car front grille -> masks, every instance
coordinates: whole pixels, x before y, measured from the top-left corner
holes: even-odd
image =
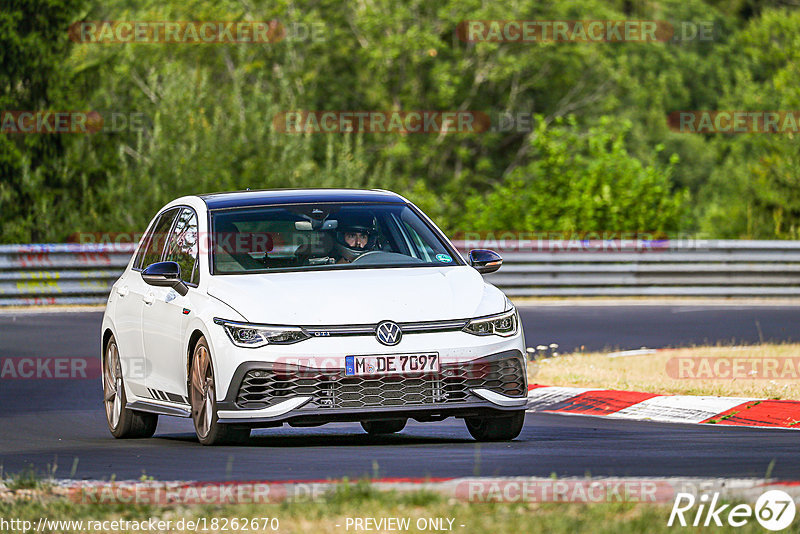
[[[470,389],[483,388],[511,397],[520,397],[526,395],[526,379],[521,358],[505,358],[497,360],[481,360],[453,365],[444,365],[438,374],[392,375],[364,377],[348,377],[338,370],[334,372],[302,368],[262,369],[252,369],[245,373],[236,398],[236,405],[241,409],[257,409],[266,408],[295,396],[312,396],[311,400],[303,409],[342,409],[382,407],[409,407],[436,404],[456,404],[470,401]]]

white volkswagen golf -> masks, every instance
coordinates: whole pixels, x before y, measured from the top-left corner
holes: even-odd
[[[418,208],[396,193],[374,190],[275,190],[234,192],[182,197],[168,204],[154,217],[124,273],[112,287],[102,325],[104,403],[109,429],[116,438],[152,437],[160,414],[192,418],[200,442],[207,445],[245,441],[253,427],[313,426],[335,421],[359,422],[370,435],[400,432],[409,418],[419,421],[439,421],[449,417],[463,418],[471,435],[478,440],[510,440],[518,436],[523,426],[527,390],[523,335],[517,311],[500,290],[483,281],[481,274],[497,271],[503,260],[491,250],[472,250],[466,263],[442,232]]]

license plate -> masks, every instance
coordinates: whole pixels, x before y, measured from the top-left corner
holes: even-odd
[[[375,375],[402,374],[414,374],[438,372],[440,368],[439,356],[436,352],[426,354],[408,354],[386,355],[356,356],[345,356],[345,375],[350,376]]]

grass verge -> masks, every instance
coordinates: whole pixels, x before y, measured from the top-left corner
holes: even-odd
[[[584,532],[617,534],[674,532],[677,528],[667,526],[671,506],[665,505],[614,502],[597,504],[571,503],[467,503],[428,491],[402,492],[382,492],[374,489],[367,483],[339,487],[337,491],[311,501],[287,502],[279,504],[250,504],[219,506],[199,505],[195,506],[80,503],[52,494],[52,488],[37,492],[25,491],[0,493],[0,518],[27,521],[36,526],[42,517],[52,520],[84,521],[82,525],[64,526],[42,530],[38,532],[122,532],[127,531],[111,524],[94,529],[92,522],[126,521],[137,522],[155,520],[171,522],[170,532],[187,532],[195,529],[177,527],[180,521],[205,521],[206,528],[197,528],[201,532],[220,532],[225,524],[230,532],[245,532],[241,525],[248,523],[247,532],[277,532],[312,532],[317,533],[356,532],[352,522],[357,518],[372,518],[376,520],[395,518],[408,521],[408,529],[374,528],[370,531],[438,532],[447,531],[473,534],[566,533]],[[714,528],[718,532],[735,531],[741,533],[764,531],[753,521],[742,528]],[[435,529],[429,519],[439,520]],[[232,530],[234,518],[240,527]],[[128,531],[137,531],[128,524]]]
[[[642,355],[610,357],[608,353],[576,353],[538,360],[529,365],[529,383],[534,384],[599,388],[667,394],[706,395],[800,400],[800,344],[765,344],[745,347],[700,347],[664,350]],[[764,367],[767,361],[773,361],[775,366]]]

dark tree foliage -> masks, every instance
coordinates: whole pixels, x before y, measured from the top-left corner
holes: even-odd
[[[800,57],[800,12],[791,2],[744,0],[588,0],[581,2],[450,0],[441,1],[243,0],[6,0],[0,7],[0,110],[95,110],[104,117],[104,130],[90,135],[0,135],[0,221],[3,242],[61,241],[78,232],[138,232],[160,206],[179,195],[251,187],[374,187],[396,190],[415,201],[449,232],[492,230],[698,233],[711,238],[800,238],[800,178],[798,134],[705,134],[676,132],[667,121],[668,114],[682,110],[800,110],[800,87],[796,82]],[[276,19],[288,30],[280,42],[251,44],[71,43],[68,26],[76,21],[224,21]],[[466,110],[486,113],[493,127],[478,133],[285,133],[274,128],[273,120],[290,110]],[[662,20],[675,27],[675,38],[665,42],[589,43],[563,42],[465,42],[456,29],[466,20],[572,20]]]
[[[82,2],[78,0],[5,0],[0,10],[0,110],[19,111],[60,110],[70,102],[72,72],[66,64],[69,54],[70,44],[66,29],[78,14]],[[59,164],[65,154],[65,141],[62,135],[32,135],[9,134],[0,136],[0,224],[4,241],[34,241],[55,236],[52,228],[40,227],[34,220],[34,206],[46,204],[51,211],[58,212],[61,208],[58,203],[73,195],[75,186],[60,173]]]

